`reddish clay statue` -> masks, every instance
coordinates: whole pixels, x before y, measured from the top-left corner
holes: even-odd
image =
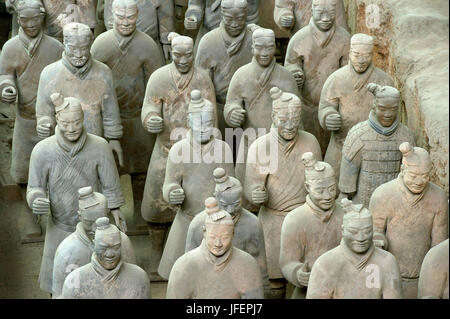
[[[306,203],[290,212],[284,219],[281,231],[280,258],[280,267],[284,277],[296,287],[291,298],[296,299],[305,299],[310,273],[315,261],[325,252],[338,246],[341,240],[341,229],[344,212],[340,204],[335,203],[337,188],[333,169],[328,163],[317,161],[312,153],[308,152],[303,154],[302,161],[305,167],[305,187],[308,193],[306,197]]]
[[[418,298],[423,299],[449,299],[449,238],[429,250],[423,261],[421,268],[418,287]]]
[[[307,195],[304,183],[304,166],[301,162],[302,155],[306,152],[312,152],[317,159],[321,160],[321,154],[320,147],[315,137],[309,133],[299,130],[301,106],[300,99],[294,94],[283,92],[275,86],[270,91],[273,101],[272,117],[273,127],[269,133],[260,137],[250,146],[248,154],[244,189],[245,195],[250,203],[260,207],[258,218],[262,224],[265,240],[268,272],[273,292],[273,297],[277,298],[284,297],[285,291],[285,283],[279,264],[281,231],[283,220],[288,213],[304,203]]]
[[[381,86],[370,82],[367,88],[374,96],[373,106],[367,121],[362,122],[351,128],[345,140],[342,153],[339,186],[340,192],[351,198],[354,203],[360,203],[367,208],[373,191],[379,186],[396,178],[400,170],[402,155],[398,148],[401,143],[406,141],[413,145],[415,144],[412,132],[400,122],[399,115],[400,92],[396,88],[388,86]]]
[[[94,252],[89,263],[71,272],[65,279],[62,291],[61,299],[151,299],[150,282],[146,272],[138,266],[125,261],[122,255],[122,234],[114,225],[110,225],[107,217],[101,217],[96,222],[96,228],[94,242]]]
[[[164,200],[171,205],[179,205],[177,213],[169,233],[158,270],[161,277],[168,279],[174,262],[184,253],[189,225],[195,215],[202,211],[204,200],[214,192],[215,183],[211,176],[217,167],[222,167],[228,175],[233,176],[234,170],[232,152],[227,143],[214,137],[215,109],[213,103],[203,98],[200,91],[194,90],[191,94],[191,99],[188,110],[188,124],[190,129],[186,137],[172,146],[168,156],[164,184],[162,189]]]
[[[373,50],[373,38],[365,34],[354,34],[351,39],[351,44],[349,58],[349,64],[332,73],[325,82],[321,94],[318,113],[319,123],[323,129],[331,131],[331,138],[325,156],[324,161],[330,164],[335,171],[337,180],[339,180],[340,167],[340,163],[342,155],[342,147],[348,132],[352,127],[360,122],[367,120],[369,113],[373,106],[373,95],[366,89],[367,83],[375,83],[381,86],[393,86],[393,82],[390,76],[380,69],[373,66],[372,62]]]
[[[235,247],[233,241],[235,224],[232,216],[224,210],[220,210],[214,198],[206,198],[205,203],[207,215],[204,222],[204,237],[200,246],[186,253],[176,261],[170,274],[167,290],[167,299],[263,299],[263,291],[260,270],[256,261],[251,255]]]
[[[372,216],[367,209],[361,205],[353,205],[351,201],[345,198],[341,202],[346,213],[343,218],[342,231],[342,240],[339,246],[325,253],[318,258],[312,267],[306,299],[401,299],[403,295],[399,267],[395,257],[390,253],[375,246],[373,240],[373,227]]]
[[[401,171],[397,178],[378,187],[371,196],[369,208],[374,218],[374,238],[380,240],[383,248],[392,253],[398,261],[402,278],[404,297],[410,299],[417,299],[417,290],[421,266],[425,256],[430,249],[448,238],[448,201],[446,193],[434,183],[429,182],[432,165],[430,156],[426,150],[418,147],[413,147],[410,143],[406,142],[400,145],[399,149],[403,155]]]
[[[79,189],[79,207],[78,214],[80,221],[77,225],[75,232],[70,235],[61,242],[56,251],[54,259],[52,291],[52,298],[56,298],[61,295],[64,281],[68,274],[77,268],[90,263],[92,254],[94,251],[94,239],[95,231],[97,226],[95,222],[99,218],[108,216],[109,211],[106,197],[102,193],[93,192],[92,186],[87,186]],[[129,263],[136,264],[136,259],[133,247],[127,235],[120,231],[121,241],[121,254],[124,261]]]
[[[78,189],[87,185],[92,186],[94,191],[100,190],[106,197],[108,201],[108,206],[118,225],[126,231],[126,225],[120,208],[125,202],[120,186],[119,177],[112,152],[107,142],[102,138],[88,133],[84,127],[84,115],[80,101],[72,97],[64,98],[59,93],[55,93],[50,96],[55,108],[57,125],[54,135],[43,140],[36,145],[31,154],[27,194],[27,201],[34,214],[46,214],[50,211],[46,232],[43,255],[39,279],[41,289],[52,293],[52,283],[54,255],[59,244],[68,236],[75,231],[79,218],[77,213],[78,207],[77,199]]]
[[[312,3],[312,16],[309,22],[301,31],[296,33],[290,40],[287,50],[284,66],[292,72],[299,88],[302,102],[302,121],[303,129],[316,137],[321,145],[322,153],[324,155],[329,142],[330,136],[330,132],[321,128],[318,118],[318,107],[322,88],[326,80],[332,73],[348,63],[348,59],[350,42],[350,35],[342,26],[336,26],[336,0],[314,0]]]

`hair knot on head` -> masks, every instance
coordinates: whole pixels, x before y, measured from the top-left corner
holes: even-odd
[[[279,88],[275,86],[270,89],[270,93],[272,100],[276,100],[280,98],[283,94],[283,91]]]
[[[414,150],[414,149],[409,142],[402,142],[404,143],[400,144],[399,149],[405,158],[413,154]]]
[[[109,228],[110,224],[109,219],[108,217],[101,217],[96,220],[97,230],[104,230],[108,228]]]

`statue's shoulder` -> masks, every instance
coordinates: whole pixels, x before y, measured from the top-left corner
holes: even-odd
[[[402,141],[407,141],[411,143],[415,144],[415,141],[413,132],[405,125],[401,123],[400,122],[397,130],[399,138],[401,138]]]
[[[238,248],[233,246],[232,249],[233,249],[232,254],[232,259],[236,260],[239,264],[240,266],[244,266],[244,269],[248,270],[249,272],[253,272],[254,269],[259,267],[254,257],[248,253]]]
[[[284,222],[282,223],[291,224],[297,224],[309,217],[308,210],[308,204],[304,203],[288,213],[285,218]]]
[[[430,181],[429,184],[429,191],[432,195],[435,201],[436,201],[435,204],[438,205],[443,203],[446,207],[447,205],[447,196],[444,190],[445,189],[443,189],[434,183]]]
[[[58,147],[56,138],[55,134],[51,136],[46,138],[38,142],[35,146],[32,151],[32,154],[35,154],[35,156],[39,156],[42,154],[44,157],[47,154],[51,155],[56,149]]]
[[[149,282],[148,276],[146,272],[140,267],[137,265],[131,263],[125,262],[123,262],[123,265],[122,265],[124,273],[132,274],[134,279],[137,281],[142,281]]]
[[[343,255],[342,249],[339,244],[338,246],[324,253],[315,261],[314,265],[315,267],[319,267],[323,270],[326,270],[327,272],[340,267],[339,265],[343,263],[345,261],[345,257]]]
[[[102,137],[89,133],[87,133],[86,142],[86,146],[90,146],[102,148],[101,149],[103,152],[106,148],[110,150],[109,145],[106,139]]]
[[[335,35],[337,35],[341,41],[345,44],[343,40],[345,40],[344,39],[348,41],[348,44],[350,44],[351,35],[346,29],[341,26],[336,26]]]
[[[393,254],[383,249],[376,247],[374,247],[374,252],[372,258],[374,258],[377,265],[384,265],[386,266],[391,267],[397,264],[397,260]]]
[[[40,78],[47,78],[50,80],[55,78],[55,73],[62,69],[64,67],[61,59],[49,64],[43,68]]]
[[[2,48],[1,52],[4,54],[9,54],[13,52],[18,51],[18,49],[23,48],[23,45],[21,45],[21,42],[18,35],[16,35],[5,42]]]
[[[364,145],[364,141],[367,137],[367,134],[370,134],[370,126],[368,121],[363,121],[353,126],[349,131],[345,140],[343,148],[343,153],[348,159],[352,159],[356,154]]]

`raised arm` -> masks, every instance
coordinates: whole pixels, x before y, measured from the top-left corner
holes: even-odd
[[[364,146],[360,138],[358,127],[354,126],[349,132],[345,140],[342,152],[342,157],[340,170],[339,185],[339,190],[343,193],[348,195],[352,195],[357,192],[358,179],[362,162],[361,157],[361,151]]]

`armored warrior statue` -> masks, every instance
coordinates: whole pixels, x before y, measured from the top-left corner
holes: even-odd
[[[312,0],[312,16],[308,24],[301,31],[296,33],[290,40],[287,50],[284,66],[292,72],[299,88],[302,102],[302,121],[303,129],[316,137],[321,145],[322,153],[324,155],[330,139],[330,133],[322,128],[319,123],[318,116],[318,107],[323,86],[328,77],[335,71],[348,64],[348,60],[350,41],[350,35],[343,27],[336,25],[336,0]]]
[[[167,290],[167,298],[172,299],[259,299],[263,298],[263,291],[260,270],[256,261],[251,255],[235,247],[233,242],[235,223],[232,216],[224,210],[220,210],[215,199],[210,197],[205,200],[206,212],[204,223],[204,237],[200,246],[186,253],[176,261],[170,274]]]
[[[295,286],[292,299],[305,299],[311,270],[318,257],[327,251],[337,247],[341,240],[341,229],[344,212],[343,208],[335,202],[337,187],[333,169],[328,163],[317,161],[311,152],[303,153],[302,161],[305,167],[305,187],[308,193],[306,197],[306,203],[290,212],[284,219],[281,231],[280,258],[280,267],[284,277]]]
[[[194,90],[191,94],[191,100],[188,110],[188,124],[190,129],[186,137],[172,146],[169,152],[163,187],[163,196],[165,201],[171,205],[180,205],[167,239],[158,269],[158,273],[164,278],[168,279],[174,262],[185,252],[187,234],[190,223],[197,213],[202,212],[205,197],[213,194],[215,183],[211,176],[216,168],[222,167],[228,175],[234,176],[234,169],[231,149],[227,143],[214,137],[215,113],[213,103],[202,97],[200,90]]]
[[[446,192],[433,183],[429,182],[432,165],[430,156],[426,150],[418,147],[413,147],[410,143],[406,142],[400,145],[399,149],[403,155],[401,171],[397,178],[378,187],[371,196],[369,208],[374,218],[374,238],[380,240],[384,249],[392,253],[398,261],[402,278],[403,289],[405,298],[412,299],[417,298],[417,290],[421,266],[425,256],[430,249],[448,238],[448,202]]]
[[[157,135],[147,172],[141,211],[143,219],[147,221],[151,240],[150,255],[150,280],[161,280],[157,272],[169,226],[176,214],[177,207],[164,202],[162,190],[165,176],[168,153],[172,146],[185,135],[179,136],[181,129],[188,130],[188,108],[191,97],[191,91],[199,90],[204,98],[212,102],[214,110],[214,126],[217,126],[217,112],[215,106],[215,94],[213,84],[207,73],[194,65],[193,42],[191,38],[172,33],[169,36],[172,47],[173,62],[153,72],[148,81],[141,116],[142,126],[149,132]]]
[[[284,218],[292,210],[305,203],[307,194],[304,183],[304,166],[301,162],[302,155],[307,152],[312,152],[317,159],[321,160],[321,154],[320,147],[315,137],[309,133],[299,130],[301,106],[300,99],[294,94],[283,92],[275,86],[271,91],[273,102],[272,118],[273,127],[269,133],[258,138],[250,147],[248,154],[244,190],[247,200],[252,204],[260,207],[258,217],[261,221],[265,240],[268,271],[274,298],[283,298],[285,293],[285,282],[279,264],[281,229]],[[269,153],[268,157],[263,156]]]
[[[430,249],[424,259],[421,268],[418,286],[418,298],[425,299],[449,299],[449,239],[447,239]]]
[[[52,290],[52,298],[56,298],[61,295],[64,281],[68,274],[77,268],[90,263],[92,254],[94,251],[94,237],[97,225],[96,220],[102,217],[107,217],[109,212],[107,200],[103,194],[93,191],[92,185],[78,189],[79,201],[79,207],[78,214],[80,221],[77,225],[75,232],[70,235],[61,242],[56,251],[54,259]],[[120,231],[121,241],[121,255],[123,260],[129,263],[136,264],[136,259],[133,247],[127,235]]]
[[[361,204],[355,205],[349,200],[345,198],[341,202],[346,213],[343,218],[342,231],[342,240],[339,246],[326,252],[317,259],[311,271],[306,298],[311,299],[401,299],[403,295],[399,267],[395,257],[390,253],[375,246],[373,240],[373,228],[372,215]]]
[[[71,272],[65,279],[62,291],[61,299],[151,299],[150,281],[145,271],[138,266],[124,261],[122,255],[122,235],[118,228],[113,225],[110,225],[107,217],[101,217],[96,222],[96,228],[94,242],[94,252],[89,263]]]
[[[41,289],[51,293],[52,289],[53,266],[55,253],[58,246],[63,240],[76,230],[76,226],[79,222],[77,196],[79,188],[89,185],[96,191],[101,191],[107,198],[108,206],[117,223],[123,229],[127,229],[120,208],[125,202],[120,186],[119,176],[111,149],[106,141],[102,138],[87,132],[84,126],[84,114],[80,101],[72,97],[63,98],[60,94],[54,92],[51,96],[56,113],[57,124],[54,135],[43,140],[36,144],[31,155],[28,182],[27,201],[34,214],[47,214],[50,208],[51,213],[48,219],[43,254],[39,279]]]
[[[361,203],[364,207],[368,208],[371,195],[378,186],[396,178],[400,170],[402,155],[398,148],[401,143],[406,141],[414,145],[414,137],[411,131],[399,121],[399,114],[400,93],[396,88],[388,86],[380,86],[370,82],[367,88],[374,96],[373,106],[368,119],[354,126],[349,132],[344,143],[342,154],[339,185],[340,192],[351,198],[356,203]]]
[[[35,106],[40,73],[48,65],[60,59],[63,48],[59,42],[43,33],[42,27],[45,16],[45,10],[39,0],[20,0],[14,4],[20,27],[17,35],[5,43],[0,54],[0,97],[3,102],[13,104],[17,101],[16,114],[12,142],[11,177],[20,187],[23,198],[25,201],[30,157],[33,148],[39,140],[36,131],[36,119]],[[30,213],[24,216],[27,223],[25,231],[27,237],[34,237],[42,235],[38,216]]]
[[[318,113],[319,122],[322,128],[331,132],[331,138],[325,156],[324,161],[333,166],[336,176],[339,181],[340,163],[342,155],[342,147],[348,132],[354,125],[366,120],[373,106],[373,95],[366,89],[367,83],[375,83],[381,86],[393,86],[393,82],[390,76],[380,69],[373,66],[372,62],[373,52],[373,38],[365,34],[354,34],[351,39],[349,59],[349,64],[332,73],[325,82],[321,94]]]

